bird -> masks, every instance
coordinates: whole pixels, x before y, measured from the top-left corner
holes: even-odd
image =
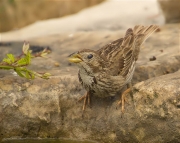
[[[120,95],[121,97],[117,104],[122,104],[122,109],[120,110],[124,113],[125,106],[126,96],[132,89],[131,81],[134,73],[136,61],[137,61],[140,52],[140,48],[143,42],[154,32],[159,28],[157,25],[153,25],[145,26],[141,25],[137,25],[132,28],[128,28],[123,38],[118,39],[104,46],[97,50],[88,49],[84,49],[76,52],[69,55],[69,62],[73,63],[77,65],[79,69],[78,76],[80,82],[87,92],[84,96],[80,97],[78,101],[82,101],[84,98],[83,111],[84,111],[87,104],[90,104],[90,99],[91,95],[103,98],[107,97],[111,97],[117,95],[125,86],[129,87]]]

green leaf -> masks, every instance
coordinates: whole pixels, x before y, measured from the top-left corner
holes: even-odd
[[[3,62],[10,64],[11,64],[11,60],[7,58],[5,58],[4,57]]]
[[[35,79],[35,74],[33,73],[31,73],[31,79]]]
[[[20,66],[29,65],[31,62],[31,55],[29,51],[28,51],[26,56],[22,58],[17,61],[19,67]]]
[[[9,70],[14,68],[10,66],[9,66],[0,65],[0,69],[2,69]]]
[[[49,79],[51,75],[50,73],[44,73],[42,76],[42,78],[47,79]]]
[[[28,71],[25,72],[25,77],[28,79],[32,78],[31,77]]]
[[[3,62],[10,64],[14,63],[15,62],[15,58],[14,55],[10,54],[5,55],[8,57],[6,58],[5,59],[4,57]]]
[[[18,66],[28,65],[26,64],[28,64],[27,59],[26,57],[22,58],[17,61]]]
[[[49,73],[45,73],[44,76],[48,76],[47,77],[52,75]]]
[[[23,71],[16,69],[13,70],[21,77],[25,77],[23,73]]]
[[[13,63],[15,62],[15,58],[13,54],[7,54],[7,56],[10,60],[12,64]]]
[[[27,63],[30,64],[31,60],[31,53],[32,52],[28,51],[26,57],[27,59]]]

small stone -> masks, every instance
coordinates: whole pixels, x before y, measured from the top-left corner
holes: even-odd
[[[162,30],[159,28],[154,32],[160,32]]]
[[[55,61],[54,66],[59,67],[60,65],[57,61],[56,63]]]
[[[27,88],[31,85],[29,84],[31,83],[27,82],[23,84],[25,85],[24,86]]]
[[[176,108],[180,108],[180,104],[175,105],[178,107]]]
[[[151,61],[155,61],[156,59],[156,57],[154,56],[148,59]]]

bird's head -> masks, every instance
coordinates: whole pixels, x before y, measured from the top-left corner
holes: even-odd
[[[83,50],[76,53],[71,54],[69,57],[69,61],[72,63],[78,64],[77,65],[80,69],[81,71],[81,69],[86,71],[86,72],[90,74],[98,72],[102,70],[105,66],[105,59],[99,56],[97,52],[96,51],[85,49],[87,50]]]

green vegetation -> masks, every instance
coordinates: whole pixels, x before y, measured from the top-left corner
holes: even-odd
[[[31,64],[31,59],[33,58],[40,57],[44,57],[48,54],[48,50],[46,49],[45,49],[37,54],[33,55],[31,50],[29,50],[29,45],[28,43],[24,43],[22,50],[22,54],[20,56],[16,57],[12,54],[7,54],[7,57],[2,60],[4,61],[0,62],[0,69],[7,70],[11,70],[11,69],[15,71],[20,77],[23,77],[29,79],[34,79],[35,77],[39,77],[45,79],[50,79],[48,78],[52,75],[49,73],[40,73],[27,69],[27,66]]]

